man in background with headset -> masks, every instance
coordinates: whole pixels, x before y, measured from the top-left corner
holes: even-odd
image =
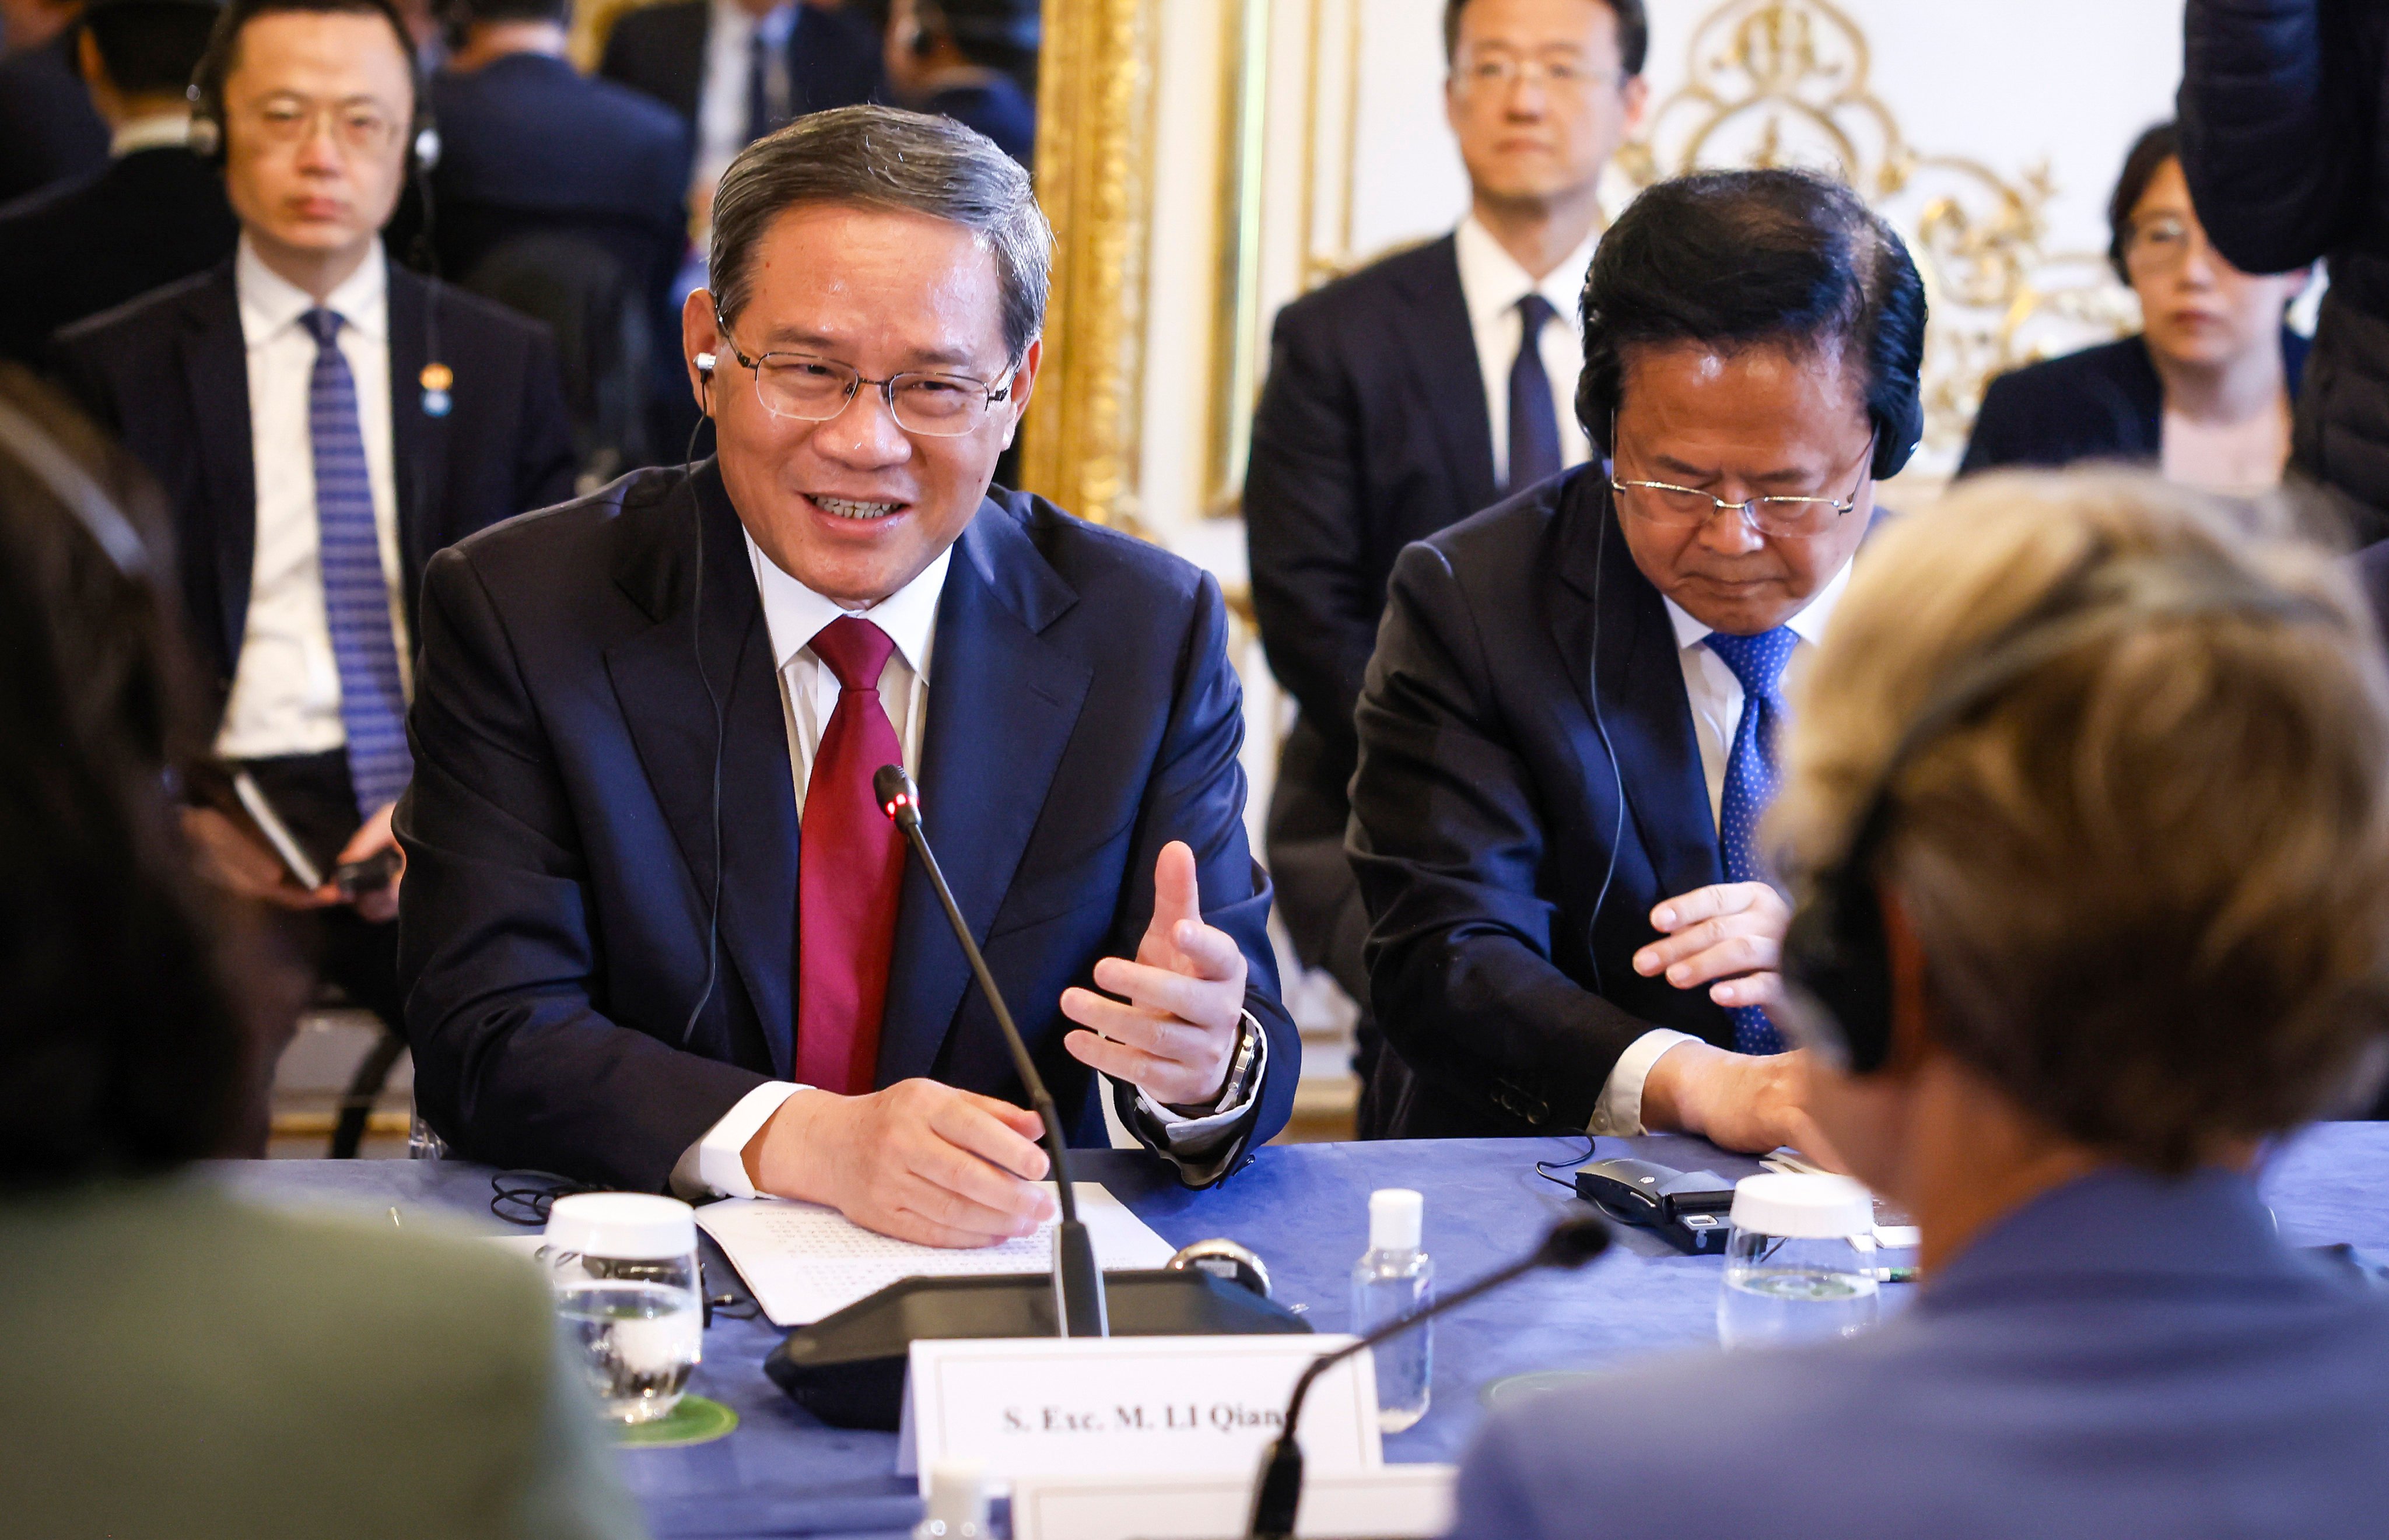
[[[320,874],[394,850],[390,811],[411,771],[404,726],[419,577],[431,554],[485,525],[569,495],[572,452],[553,347],[542,327],[389,263],[379,239],[415,157],[437,145],[422,129],[411,46],[388,0],[233,0],[218,20],[197,74],[196,146],[218,159],[242,235],[233,261],[68,328],[56,344],[61,374],[87,405],[160,480],[173,504],[184,616],[224,702],[216,753],[248,773]],[[396,1027],[395,877],[356,890],[300,885],[251,820],[224,807],[190,808],[186,830],[206,868],[224,888],[285,910],[329,979]]]
[[[1769,845],[1801,904],[1783,948],[1784,1015],[1813,1082],[1803,1101],[1857,1177],[1917,1216],[1923,1279],[1912,1305],[1859,1339],[1676,1357],[1496,1411],[1462,1469],[1457,1534],[1477,1540],[1580,1534],[1591,1511],[1609,1540],[1830,1534],[1853,1539],[2108,1540],[2377,1534],[2389,1496],[2389,1299],[2360,1267],[2292,1249],[2254,1179],[2267,1148],[2308,1120],[2344,1112],[2380,1073],[2389,999],[2389,681],[2348,579],[2328,551],[2285,538],[2283,511],[2240,507],[2131,475],[1987,477],[1886,532],[1850,587],[1806,683]]]
[[[1386,1041],[1412,1073],[1385,1114],[1393,1137],[1682,1130],[1736,1150],[1821,1149],[1769,1012],[1786,909],[1756,859],[1755,819],[1770,798],[1786,673],[1821,634],[1872,515],[1875,480],[1896,473],[1919,438],[1923,287],[1898,237],[1846,187],[1803,172],[1757,172],[1689,176],[1645,191],[1602,240],[1583,299],[1585,367],[1576,404],[1597,457],[1402,553],[1359,708],[1350,853],[1373,924],[1365,949]]]

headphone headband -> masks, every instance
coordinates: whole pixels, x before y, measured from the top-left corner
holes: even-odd
[[[70,511],[122,577],[131,581],[147,581],[154,571],[147,544],[119,505],[44,427],[11,402],[0,399],[0,448],[7,451]]]

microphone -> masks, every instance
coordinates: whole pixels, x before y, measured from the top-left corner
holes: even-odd
[[[1088,1230],[1078,1216],[1066,1148],[1055,1107],[945,880],[922,828],[919,792],[912,778],[899,764],[880,767],[874,778],[875,797],[909,842],[938,895],[951,926],[998,1022],[1032,1106],[1041,1117],[1062,1215],[1054,1233],[1054,1281],[1059,1334],[1065,1338],[1109,1336],[1104,1284]]]
[[[1304,1479],[1304,1458],[1295,1435],[1308,1390],[1322,1374],[1342,1361],[1403,1333],[1438,1315],[1473,1301],[1534,1270],[1547,1266],[1574,1269],[1591,1262],[1607,1249],[1612,1240],[1609,1225],[1599,1215],[1586,1213],[1565,1217],[1555,1224],[1534,1252],[1455,1292],[1394,1320],[1353,1343],[1313,1361],[1297,1380],[1281,1432],[1265,1455],[1247,1532],[1248,1540],[1292,1540]]]

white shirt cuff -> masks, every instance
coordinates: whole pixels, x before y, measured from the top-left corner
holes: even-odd
[[[1670,1029],[1652,1029],[1634,1040],[1619,1056],[1600,1094],[1587,1132],[1598,1136],[1629,1137],[1646,1133],[1642,1121],[1642,1092],[1651,1069],[1665,1053],[1679,1043],[1701,1040],[1690,1035]]]
[[[1258,1096],[1266,1075],[1269,1038],[1259,1025],[1246,1011],[1243,1016],[1246,1028],[1256,1035],[1256,1059],[1243,1094],[1231,1105],[1194,1118],[1173,1112],[1139,1088],[1139,1107],[1159,1126],[1172,1153],[1187,1153],[1207,1139],[1230,1127],[1247,1113]]]
[[[669,1180],[674,1193],[691,1202],[712,1197],[754,1198],[760,1195],[747,1176],[743,1157],[745,1148],[791,1094],[809,1088],[787,1082],[768,1082],[751,1090],[678,1159]]]

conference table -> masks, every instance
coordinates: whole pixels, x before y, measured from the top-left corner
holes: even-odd
[[[1368,1193],[1381,1187],[1412,1187],[1424,1194],[1424,1242],[1444,1292],[1527,1251],[1554,1218],[1578,1206],[1570,1188],[1537,1173],[1536,1161],[1574,1162],[1586,1152],[1578,1138],[1283,1145],[1261,1149],[1250,1165],[1213,1190],[1190,1192],[1142,1152],[1074,1152],[1078,1180],[1103,1183],[1173,1246],[1222,1236],[1258,1253],[1271,1271],[1276,1297],[1297,1305],[1322,1332],[1347,1327],[1348,1270],[1366,1247]],[[781,1333],[764,1321],[715,1317],[691,1390],[734,1407],[740,1424],[729,1436],[698,1446],[623,1449],[620,1469],[658,1536],[905,1535],[920,1515],[911,1480],[896,1477],[896,1435],[827,1428],[782,1396],[760,1368]],[[1432,1407],[1417,1426],[1385,1440],[1389,1463],[1457,1459],[1492,1396],[1519,1393],[1553,1375],[1579,1373],[1636,1356],[1713,1346],[1720,1259],[1682,1255],[1651,1234],[1622,1228],[1611,1253],[1579,1273],[1536,1273],[1435,1323]],[[2330,1124],[2310,1128],[2271,1154],[2261,1185],[2287,1241],[2299,1245],[2352,1244],[2368,1263],[2389,1264],[2389,1124]],[[492,1213],[491,1169],[457,1162],[275,1161],[222,1165],[224,1178],[260,1200],[398,1215],[402,1224],[445,1223],[495,1234],[513,1228]],[[1629,1154],[1735,1178],[1760,1169],[1757,1162],[1689,1139],[1596,1139],[1597,1159]]]

